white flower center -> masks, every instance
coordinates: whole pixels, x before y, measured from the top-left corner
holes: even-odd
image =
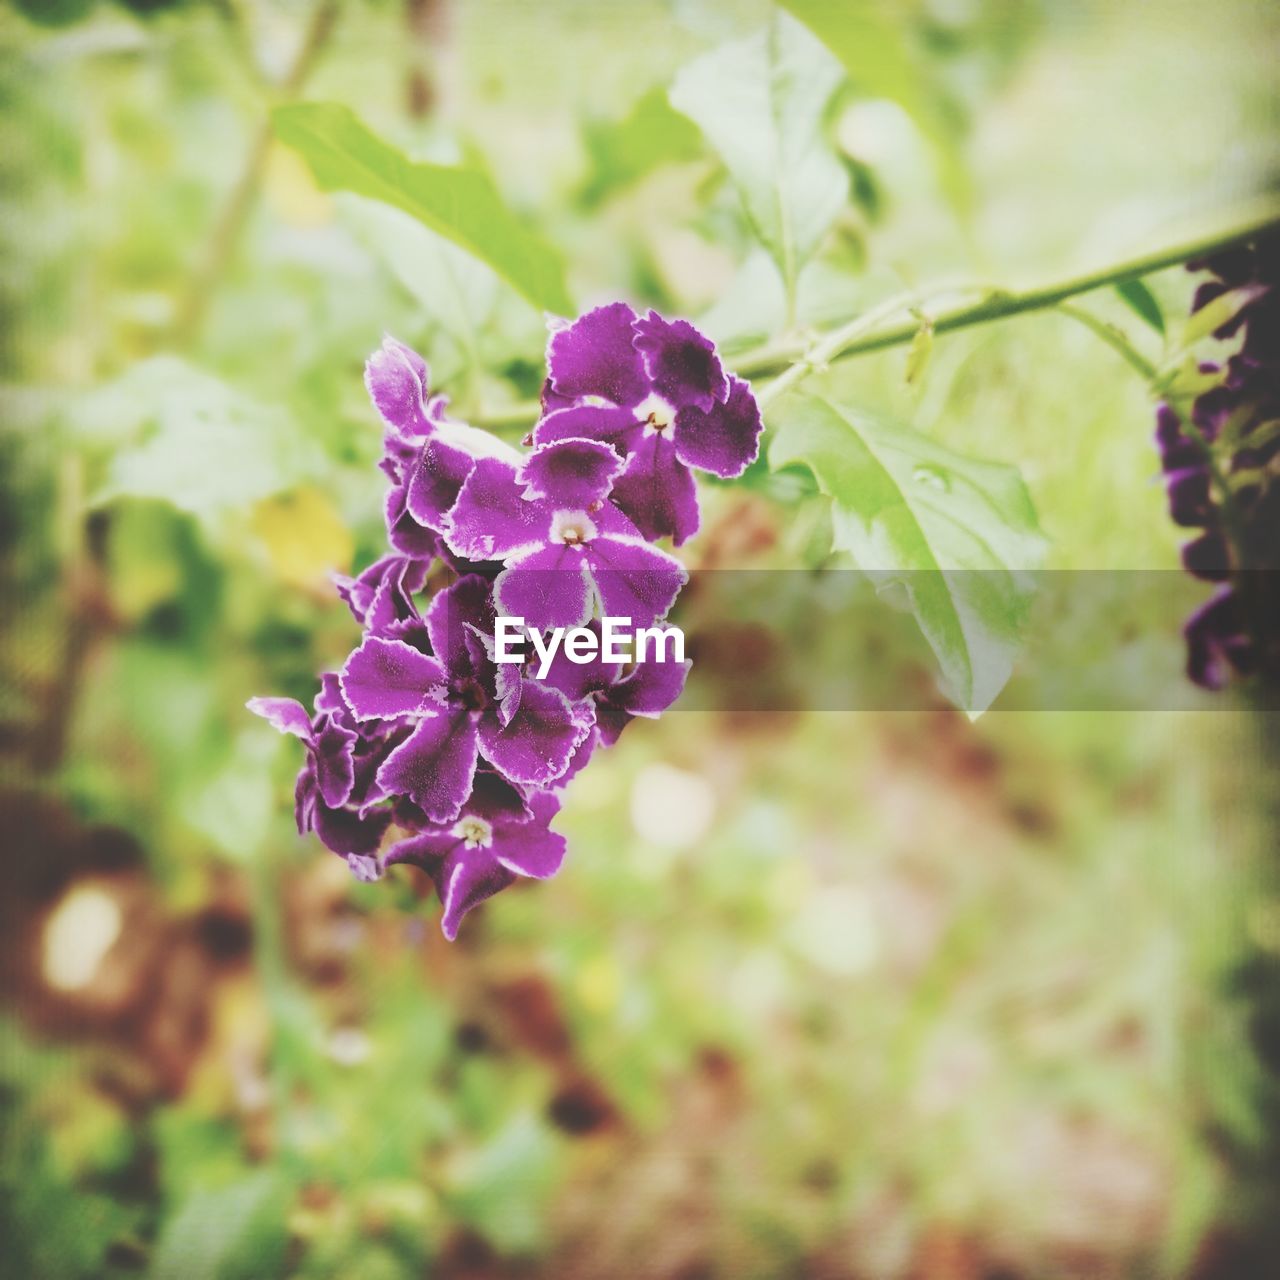
[[[457,822],[452,833],[455,837],[461,838],[468,848],[486,847],[491,843],[493,832],[492,825],[484,819],[473,815],[465,815]]]
[[[597,529],[587,513],[582,511],[557,511],[553,514],[550,532],[550,540],[569,546],[581,546],[591,541],[597,535]]]
[[[661,397],[651,393],[636,409],[637,420],[645,425],[646,434],[659,433],[670,427],[675,419],[676,409]]]

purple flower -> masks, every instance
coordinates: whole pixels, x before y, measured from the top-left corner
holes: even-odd
[[[524,619],[534,629],[580,626],[591,618],[596,601],[607,615],[628,618],[633,626],[644,626],[667,613],[688,576],[677,560],[650,544],[605,495],[612,478],[610,451],[597,441],[566,439],[538,449],[519,469],[498,460],[481,460],[473,470],[446,522],[444,538],[455,554],[479,560],[500,559],[507,566],[495,581],[494,597],[499,612]],[[553,496],[525,497],[529,493],[550,494],[566,458],[578,460],[577,480],[560,490],[585,506],[560,506]]]
[[[589,701],[595,709],[594,745],[613,746],[626,725],[636,718],[657,718],[673,704],[683,691],[691,662],[645,660],[633,664],[609,662],[598,656],[584,663],[571,662],[561,648],[552,660],[544,682],[562,691],[573,703]],[[599,632],[598,624],[591,623],[592,630]]]
[[[497,438],[446,417],[447,397],[429,395],[427,365],[417,353],[389,336],[366,364],[365,378],[367,389],[387,428],[384,438],[384,454],[380,467],[392,482],[385,501],[384,512],[388,538],[393,550],[407,557],[429,560],[442,552],[438,535],[445,515],[478,457],[494,456],[517,462],[519,455]]]
[[[581,626],[598,611],[641,628],[665,616],[687,578],[679,561],[649,543],[669,533],[680,543],[698,527],[697,500],[690,467],[736,476],[755,458],[762,424],[747,384],[726,376],[711,343],[686,322],[638,317],[622,303],[591,313],[553,336],[537,448],[526,454],[447,416],[445,397],[430,394],[427,362],[390,337],[366,364],[366,386],[385,425],[382,470],[390,482],[384,512],[389,553],[355,576],[334,579],[363,636],[338,673],[323,675],[313,714],[290,699],[253,699],[248,707],[307,748],[294,793],[298,831],[314,832],[364,880],[376,879],[396,861],[416,864],[432,876],[444,905],[442,927],[451,940],[465,912],[521,877],[550,877],[565,858],[565,839],[549,829],[561,788],[636,717],[657,716],[679,696],[690,664],[660,661],[571,663],[562,648],[543,680],[519,665],[494,661],[494,623],[498,609],[536,629]],[[422,607],[419,602],[436,560],[459,576]]]
[[[559,869],[567,849],[564,837],[549,830],[549,823],[559,809],[558,799],[546,792],[534,793],[528,800],[497,774],[481,769],[454,822],[425,824],[418,831],[392,845],[386,852],[382,865],[404,862],[421,867],[432,877],[443,905],[442,930],[452,942],[464,914],[520,877],[548,878]]]
[[[357,775],[356,732],[340,722],[340,715],[322,710],[313,720],[301,704],[288,698],[253,698],[246,704],[249,710],[267,720],[276,730],[298,737],[307,748],[307,762],[299,775],[295,789],[295,820],[300,835],[314,830],[327,847],[345,858],[358,877],[367,878],[370,857],[375,853],[390,822],[390,812],[366,813],[348,803],[356,799]]]
[[[1275,471],[1280,452],[1280,433],[1273,428],[1280,415],[1280,236],[1243,247],[1189,267],[1212,270],[1216,277],[1197,288],[1192,312],[1233,291],[1242,303],[1234,315],[1214,332],[1222,339],[1244,332],[1239,347],[1224,366],[1201,365],[1201,373],[1222,372],[1222,380],[1196,398],[1183,417],[1167,403],[1158,408],[1156,436],[1172,519],[1200,532],[1182,548],[1182,565],[1195,577],[1224,584],[1185,624],[1190,680],[1212,690],[1224,687],[1231,674],[1280,677],[1280,608],[1271,579],[1280,567],[1280,490]],[[1228,493],[1220,492],[1214,474],[1225,478]]]
[[[591,728],[589,715],[552,687],[526,680],[513,690],[505,686],[500,670],[490,659],[482,636],[492,634],[493,610],[488,580],[472,574],[434,597],[425,622],[434,657],[397,640],[369,635],[347,660],[340,677],[343,696],[355,720],[407,725],[412,731],[387,755],[377,772],[376,782],[385,793],[409,797],[432,822],[453,822],[471,790],[480,754],[512,782],[546,787],[564,773],[576,747]]]
[[[757,455],[762,423],[758,407],[747,383],[726,374],[710,340],[685,320],[667,321],[652,310],[643,319],[622,302],[597,308],[552,334],[548,346],[548,376],[543,393],[544,414],[533,434],[534,444],[576,438],[605,441],[627,462],[613,488],[612,499],[647,539],[671,536],[678,546],[698,531],[699,513],[691,466],[728,479],[740,475]]]

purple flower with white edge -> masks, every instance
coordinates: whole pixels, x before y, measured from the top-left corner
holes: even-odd
[[[477,457],[493,456],[515,461],[520,455],[497,437],[446,417],[447,397],[428,393],[429,369],[421,356],[390,336],[366,364],[365,381],[372,400],[387,427],[381,468],[393,482],[385,501],[384,513],[389,543],[404,556],[429,559],[440,553],[436,534]]]
[[[496,609],[506,616],[524,618],[528,626],[540,630],[583,625],[592,617],[597,600],[606,615],[631,619],[632,626],[645,626],[667,613],[688,576],[677,560],[651,545],[607,497],[619,461],[605,445],[591,440],[567,439],[539,448],[518,468],[497,460],[482,460],[475,466],[446,521],[445,541],[456,554],[473,559],[501,559],[506,567],[493,584]],[[573,460],[574,479],[562,487],[571,504],[555,499],[557,479]]]
[[[607,661],[598,647],[595,656],[584,662],[571,661],[562,647],[553,657],[543,681],[562,692],[573,702],[589,701],[595,708],[594,732],[601,745],[613,746],[626,726],[635,718],[657,718],[675,702],[683,691],[692,662],[688,661],[659,660],[655,654],[634,663]],[[591,622],[590,627],[599,634],[599,625]]]
[[[249,710],[267,720],[278,731],[298,737],[307,748],[307,762],[299,774],[295,790],[295,820],[300,835],[314,830],[326,846],[343,857],[359,878],[369,878],[371,862],[392,819],[389,810],[363,813],[349,807],[356,789],[356,732],[339,722],[339,716],[323,711],[313,720],[301,704],[289,698],[253,698],[246,704]]]
[[[574,751],[591,727],[590,716],[557,690],[533,681],[523,681],[511,697],[480,636],[492,632],[493,611],[488,580],[471,574],[434,597],[425,619],[434,657],[398,640],[368,635],[348,659],[339,678],[345,700],[357,722],[391,722],[412,726],[411,733],[388,754],[377,772],[377,783],[385,793],[408,796],[432,822],[453,822],[471,789],[480,754],[512,782],[546,787],[564,773]]]
[[[668,321],[653,311],[640,318],[627,304],[619,302],[597,308],[552,334],[547,347],[548,374],[543,393],[544,415],[532,434],[535,445],[572,438],[587,438],[608,443],[627,463],[614,486],[611,498],[649,540],[670,536],[678,546],[696,532],[700,521],[692,467],[729,479],[741,475],[757,455],[763,420],[747,382],[726,374],[711,341],[685,320]]]
[[[450,942],[455,939],[461,918],[474,907],[522,877],[544,879],[556,874],[567,851],[564,837],[548,829],[560,802],[550,793],[538,792],[526,799],[499,775],[482,769],[475,774],[474,784],[455,821],[428,825],[388,847],[380,865],[407,863],[421,867],[432,877],[443,905],[441,928]]]

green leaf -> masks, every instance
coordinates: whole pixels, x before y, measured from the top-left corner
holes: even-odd
[[[165,1226],[156,1247],[149,1273],[150,1280],[248,1280],[252,1277],[277,1273],[288,1238],[284,1220],[286,1190],[275,1172],[265,1169],[252,1172],[235,1183],[216,1189],[196,1188]]]
[[[723,45],[696,59],[678,74],[670,90],[671,105],[698,124],[720,156],[739,189],[753,230],[777,263],[791,298],[800,269],[817,247],[847,199],[849,179],[823,129],[831,99],[844,77],[837,62],[812,34],[788,15],[779,12],[767,28],[748,38]]]
[[[1138,278],[1116,284],[1116,292],[1132,311],[1159,334],[1165,335],[1165,322],[1159,303],[1144,282]]]
[[[882,588],[899,586],[937,659],[946,695],[972,715],[987,709],[1007,681],[1023,637],[1033,593],[1032,572],[1046,548],[1027,491],[1015,468],[966,458],[911,430],[882,423],[860,412],[841,410],[823,398],[794,394],[783,399],[774,412],[775,432],[769,455],[773,468],[799,463],[809,468],[832,504],[833,548],[845,552]]]
[[[369,130],[347,107],[331,103],[303,103],[277,107],[272,115],[277,138],[303,155],[320,186],[327,191],[349,191],[385,202],[407,213],[489,265],[534,305],[561,314],[571,314],[574,308],[565,287],[562,261],[554,249],[529,231],[506,206],[488,176],[474,168],[413,161]]]
[[[554,1187],[557,1171],[557,1146],[543,1124],[532,1114],[518,1110],[482,1147],[458,1152],[450,1162],[446,1179],[449,1207],[462,1220],[479,1231],[502,1253],[534,1252],[543,1240],[546,1202]]]
[[[592,174],[581,196],[585,204],[593,205],[609,194],[631,184],[663,164],[698,159],[702,154],[702,140],[698,131],[685,116],[672,109],[663,88],[655,87],[642,96],[623,119],[613,122],[587,122],[584,131],[586,147],[592,161]]]
[[[1242,308],[1256,296],[1256,289],[1247,286],[1230,290],[1216,297],[1188,317],[1183,326],[1177,348],[1183,352],[1212,335],[1215,331],[1232,320]]]
[[[942,188],[954,207],[965,211],[971,202],[970,178],[959,149],[960,120],[936,91],[933,79],[904,40],[901,13],[890,13],[876,0],[843,0],[842,4],[825,0],[780,0],[780,5],[801,21],[842,63],[856,89],[866,97],[890,99],[907,112],[932,148]]]
[[[215,377],[176,357],[155,357],[133,366],[120,378],[85,396],[71,417],[71,429],[90,441],[121,445],[112,452],[104,484],[92,496],[96,505],[124,497],[161,499],[215,527],[230,512],[245,512],[257,500],[287,488],[319,467],[319,453],[287,414],[249,399]]]

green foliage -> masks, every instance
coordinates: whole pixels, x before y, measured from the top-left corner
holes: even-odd
[[[52,1053],[0,1025],[0,1272],[26,1277],[164,1274],[397,1277],[477,1271],[703,1274],[930,1274],[942,1250],[964,1271],[1183,1275],[1206,1249],[1267,1215],[1269,1077],[1253,1049],[1280,957],[1280,897],[1251,854],[1270,845],[1257,734],[1236,715],[1000,713],[966,726],[929,687],[939,664],[948,695],[975,711],[997,692],[1018,645],[1043,524],[1055,569],[1174,567],[1178,546],[1154,472],[1148,388],[1086,328],[1051,313],[942,334],[900,312],[915,341],[805,374],[812,397],[770,407],[771,453],[732,484],[700,480],[705,532],[680,554],[795,580],[801,624],[870,684],[911,681],[924,713],[720,716],[683,707],[630,733],[573,784],[560,819],[572,853],[556,880],[495,898],[446,950],[433,890],[408,868],[365,886],[291,826],[297,749],[244,712],[250,693],[314,696],[316,672],[340,666],[357,632],[326,575],[368,564],[383,545],[378,424],[359,375],[385,330],[421,349],[455,413],[527,431],[543,370],[543,308],[571,310],[556,245],[572,248],[573,294],[584,303],[620,297],[703,323],[736,368],[759,346],[788,352],[932,280],[1054,280],[1119,239],[1158,244],[1174,213],[1269,163],[1275,17],[1265,5],[1090,6],[1067,21],[1036,2],[786,4],[762,34],[759,3],[454,3],[443,30],[410,26],[434,6],[351,0],[299,89],[277,83],[313,5],[177,3],[146,24],[104,0],[79,27],[44,30],[17,11],[82,9],[27,1],[0,12],[0,168],[11,198],[0,230],[4,424],[0,442],[0,745],[7,848],[3,965]],[[1195,280],[1176,269],[1086,299],[1101,323],[1168,322],[1160,392],[1188,396],[1206,383],[1196,364],[1243,299],[1231,295],[1183,324]],[[63,876],[116,886],[141,912],[90,988],[61,994],[36,985]],[[1147,594],[1055,631],[1056,649],[1176,674],[1180,640]],[[834,545],[911,612],[885,608],[863,583],[856,627],[808,581]],[[730,635],[734,662],[764,680],[782,624]],[[131,942],[144,946],[137,1004],[115,1009]],[[228,209],[242,184],[257,194],[224,245]],[[245,948],[203,969],[227,930]],[[279,102],[280,145],[256,146]],[[179,323],[198,283],[202,324]]]
[[[1122,282],[1116,286],[1116,292],[1129,308],[1161,336],[1165,333],[1165,322],[1159,303],[1147,285],[1140,278]]]
[[[233,1183],[213,1189],[193,1188],[169,1221],[155,1248],[148,1274],[152,1280],[246,1280],[278,1271],[287,1239],[281,1219],[286,1203],[286,1190],[272,1170],[259,1170]]]
[[[848,196],[848,177],[825,134],[824,122],[842,75],[833,58],[804,27],[780,12],[765,30],[707,53],[681,70],[671,86],[670,101],[675,108],[696,122],[711,142],[739,188],[750,224],[782,274],[788,297],[794,297],[799,272],[818,247]]]
[[[404,154],[375,135],[346,107],[331,102],[279,106],[272,115],[279,140],[301,152],[324,191],[351,191],[397,207],[488,264],[534,305],[563,315],[573,311],[558,253],[525,227],[508,209],[487,175],[473,167],[449,166],[410,161]]]
[[[883,589],[893,584],[902,590],[939,663],[948,696],[973,715],[985,711],[1007,681],[1025,630],[1034,587],[1033,573],[1045,550],[1027,490],[1015,468],[969,459],[908,429],[889,426],[859,411],[842,409],[815,396],[793,395],[779,404],[769,462],[776,468],[800,463],[809,468],[832,503],[833,549],[845,553]]]
[[[584,203],[589,209],[608,196],[621,191],[664,164],[697,159],[703,153],[700,133],[686,117],[673,109],[663,86],[656,86],[639,98],[625,117],[612,122],[589,121],[584,127],[584,138],[592,163],[592,173],[582,193]]]
[[[931,144],[944,193],[958,210],[967,211],[972,201],[971,179],[959,148],[959,122],[954,109],[939,93],[936,81],[910,43],[910,32],[896,16],[892,5],[879,0],[850,0],[836,5],[825,0],[780,0],[781,6],[807,25],[840,60],[857,91],[865,97],[890,99],[904,109]]]
[[[230,512],[243,512],[252,502],[280,491],[317,468],[318,454],[279,407],[261,405],[218,379],[175,357],[157,357],[133,365],[120,379],[87,397],[70,415],[72,429],[92,444],[100,442],[115,445],[94,500],[101,505],[123,497],[164,500],[214,526]]]

